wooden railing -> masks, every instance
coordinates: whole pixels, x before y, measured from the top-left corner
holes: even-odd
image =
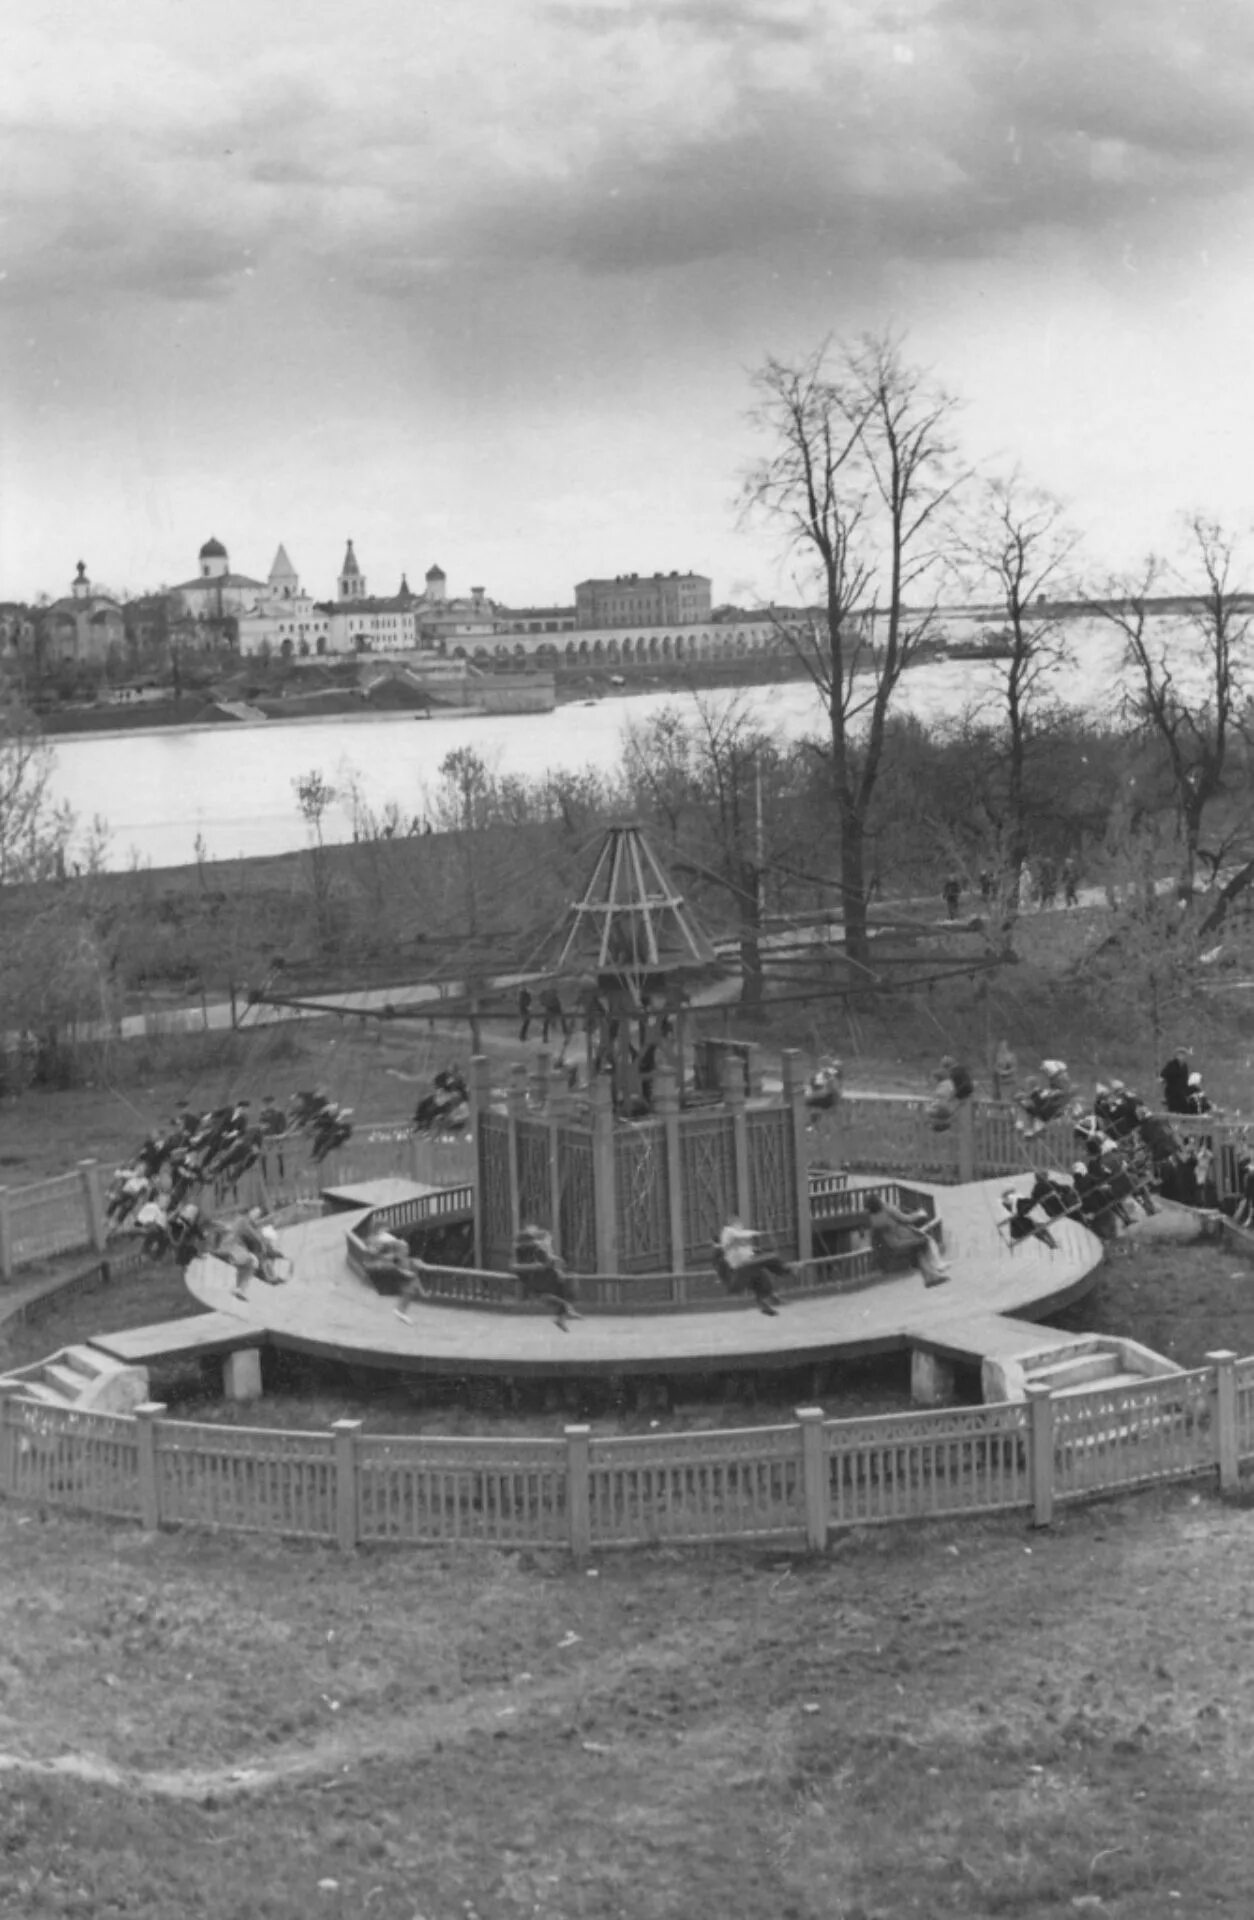
[[[1217,1352],[1203,1368],[1057,1398],[1034,1386],[1027,1401],[860,1420],[829,1420],[819,1408],[801,1408],[791,1423],[732,1431],[601,1438],[584,1426],[568,1426],[561,1438],[508,1440],[364,1435],[359,1421],[342,1420],[326,1434],[235,1428],[170,1420],[156,1403],[116,1417],[54,1408],[0,1386],[0,1494],[16,1500],[140,1521],[146,1528],[185,1524],[335,1541],[347,1549],[363,1540],[435,1545],[452,1539],[499,1545],[567,1545],[578,1555],[613,1545],[770,1538],[824,1546],[834,1528],[1025,1509],[1036,1525],[1048,1525],[1056,1503],[1215,1473],[1222,1493],[1239,1489],[1241,1462],[1254,1459],[1254,1360]]]
[[[842,1208],[849,1170],[888,1173],[899,1191],[911,1175],[939,1184],[1069,1166],[1076,1156],[1072,1122],[1059,1119],[1031,1138],[1018,1130],[1019,1110],[1007,1103],[968,1101],[949,1129],[938,1133],[930,1124],[928,1101],[851,1094],[809,1135],[813,1152],[837,1163],[839,1174],[827,1167],[811,1169],[812,1216],[820,1224]],[[467,1139],[426,1139],[413,1136],[404,1121],[378,1123],[359,1130],[343,1152],[314,1167],[302,1141],[271,1147],[261,1163],[235,1184],[215,1190],[211,1204],[230,1207],[318,1205],[323,1189],[389,1176],[406,1177],[432,1185],[465,1187],[475,1179],[473,1144]],[[17,1269],[62,1253],[104,1247],[104,1225],[100,1207],[101,1173],[87,1160],[76,1171],[19,1189],[0,1188],[0,1281],[11,1277]],[[1160,1116],[1178,1131],[1212,1141],[1219,1197],[1235,1194],[1239,1185],[1238,1158],[1251,1145],[1251,1128],[1241,1120]]]
[[[730,1295],[711,1266],[676,1272],[617,1275],[572,1275],[576,1303],[581,1313],[623,1315],[690,1311],[704,1308],[733,1310],[754,1304],[751,1294]],[[909,1255],[882,1256],[867,1247],[791,1263],[790,1277],[778,1285],[781,1296],[847,1293],[867,1287],[909,1269]],[[423,1284],[430,1299],[440,1304],[512,1312],[535,1312],[541,1308],[514,1274],[498,1271],[423,1264]],[[893,1205],[922,1211],[935,1219],[933,1196],[887,1182],[828,1195],[841,1204],[830,1220],[848,1219],[851,1230],[866,1224],[866,1197],[876,1193]],[[362,1236],[346,1229],[345,1240],[349,1266],[362,1278],[370,1281],[372,1260]],[[378,1216],[387,1224],[406,1224],[392,1219],[393,1209],[381,1208]]]

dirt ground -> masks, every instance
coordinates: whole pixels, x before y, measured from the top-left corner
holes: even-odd
[[[667,1551],[606,1557],[584,1571],[561,1561],[484,1553],[335,1553],[263,1540],[167,1535],[0,1507],[0,1915],[142,1920],[340,1920],[661,1920],[900,1920],[900,1916],[1247,1916],[1254,1875],[1254,1679],[1247,1671],[1254,1514],[1180,1490],[1068,1513],[1045,1535],[1014,1520],[848,1534],[821,1560],[746,1551]]]

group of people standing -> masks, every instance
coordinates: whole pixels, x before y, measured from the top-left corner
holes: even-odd
[[[1074,857],[1068,855],[1060,863],[1049,856],[1040,857],[1035,873],[1026,858],[1016,867],[1009,883],[1010,902],[1021,914],[1037,907],[1048,910],[1057,906],[1060,896],[1065,907],[1076,907],[1079,903],[1079,867]],[[1004,884],[992,867],[980,869],[977,882],[982,906],[989,910],[1000,895],[1004,900]],[[957,920],[964,889],[963,882],[957,873],[951,871],[943,882],[941,894],[948,920]]]

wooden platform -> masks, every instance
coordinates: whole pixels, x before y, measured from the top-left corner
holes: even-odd
[[[222,1355],[257,1343],[255,1329],[236,1315],[212,1311],[181,1319],[157,1323],[112,1334],[94,1336],[87,1345],[119,1361],[140,1365],[186,1357]]]
[[[1103,1255],[1098,1238],[1070,1220],[1056,1227],[1057,1252],[1032,1239],[1009,1252],[997,1229],[1004,1178],[968,1186],[933,1189],[943,1220],[953,1279],[928,1291],[915,1272],[848,1295],[788,1298],[777,1318],[765,1317],[749,1302],[729,1301],[725,1311],[585,1317],[561,1332],[544,1310],[507,1314],[415,1302],[409,1325],[397,1318],[393,1303],[352,1272],[345,1257],[345,1232],[366,1217],[364,1210],[311,1220],[280,1230],[281,1244],[293,1277],[276,1288],[254,1282],[245,1301],[233,1298],[234,1272],[216,1258],[194,1263],[187,1284],[215,1321],[238,1328],[229,1343],[275,1346],[393,1370],[463,1375],[536,1376],[679,1374],[788,1368],[862,1354],[922,1347],[939,1355],[978,1362],[990,1351],[1003,1358],[1042,1346],[1042,1332],[1031,1319],[1086,1292]],[[112,1353],[130,1336],[101,1337],[93,1343]]]

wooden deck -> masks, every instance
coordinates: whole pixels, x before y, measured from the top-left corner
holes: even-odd
[[[223,1355],[257,1343],[255,1330],[236,1315],[212,1311],[182,1319],[155,1323],[113,1334],[94,1336],[87,1345],[121,1361],[139,1365],[185,1357]]]
[[[366,1215],[351,1211],[281,1229],[280,1239],[292,1276],[277,1288],[254,1282],[245,1301],[233,1298],[234,1272],[215,1258],[197,1262],[188,1272],[188,1286],[214,1319],[239,1328],[232,1345],[266,1344],[393,1370],[467,1375],[540,1376],[672,1374],[786,1368],[868,1353],[921,1347],[943,1356],[978,1362],[988,1353],[1003,1358],[1042,1347],[1042,1331],[1032,1319],[1086,1292],[1103,1255],[1100,1240],[1074,1222],[1059,1223],[1057,1252],[1033,1240],[1009,1252],[997,1229],[1004,1179],[935,1189],[953,1273],[948,1285],[928,1290],[914,1273],[848,1295],[788,1298],[776,1318],[764,1317],[750,1302],[730,1299],[724,1311],[587,1317],[560,1331],[543,1309],[521,1315],[415,1302],[408,1325],[396,1317],[393,1303],[351,1272],[345,1253],[345,1233]],[[93,1343],[112,1353],[127,1336],[100,1337]]]

